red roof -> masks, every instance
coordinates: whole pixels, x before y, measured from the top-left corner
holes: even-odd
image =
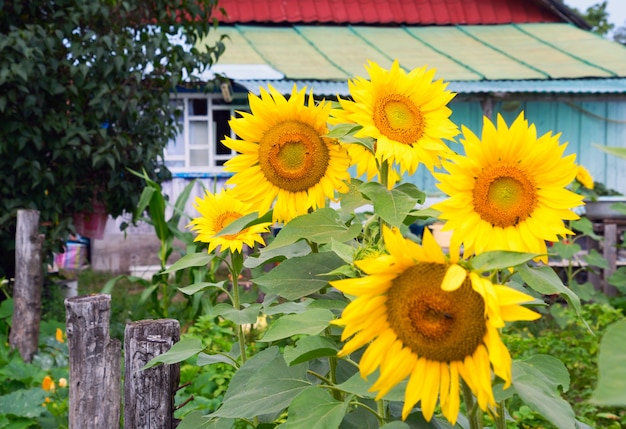
[[[550,5],[552,1],[538,0],[534,1],[528,0],[219,0],[218,5],[226,11],[227,17],[219,19],[222,24],[277,23],[287,24],[299,23],[378,24],[445,25],[458,24],[496,24],[550,22],[561,22],[565,21]]]

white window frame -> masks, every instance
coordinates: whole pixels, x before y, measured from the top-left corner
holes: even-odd
[[[173,175],[200,176],[213,175],[217,173],[224,173],[223,163],[238,153],[232,150],[230,154],[217,154],[217,143],[224,139],[224,135],[216,136],[216,126],[212,116],[215,111],[229,111],[228,119],[237,111],[250,111],[246,98],[237,97],[230,104],[224,104],[221,94],[179,93],[171,98],[171,102],[182,102],[182,127],[176,139],[182,138],[184,149],[182,155],[169,154],[166,146],[164,153],[164,162]],[[190,125],[191,121],[203,121],[207,123],[208,129],[208,140],[207,145],[192,145],[190,138]],[[208,147],[209,151],[208,165],[196,166],[191,166],[191,150]],[[194,99],[207,100],[207,115],[190,115],[189,103]],[[234,132],[230,129],[230,138],[237,138]],[[172,162],[181,163],[182,160],[183,166],[172,166]],[[222,103],[216,103],[217,99]]]

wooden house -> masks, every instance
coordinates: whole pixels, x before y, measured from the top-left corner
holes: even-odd
[[[536,124],[539,134],[550,131],[562,133],[561,142],[569,142],[568,148],[596,179],[626,194],[625,161],[607,156],[591,144],[626,146],[626,47],[591,33],[586,22],[557,0],[220,0],[219,5],[227,12],[213,36],[227,35],[225,53],[209,72],[226,76],[231,82],[224,87],[226,93],[201,94],[196,92],[180,92],[174,99],[184,111],[180,118],[184,131],[168,146],[166,160],[175,177],[171,185],[174,194],[191,178],[200,178],[210,187],[214,178],[225,179],[222,164],[234,154],[219,141],[231,132],[226,121],[235,110],[247,110],[247,91],[259,94],[259,89],[270,84],[287,95],[294,86],[312,88],[316,96],[331,99],[337,96],[349,97],[347,81],[355,76],[367,76],[364,66],[371,59],[387,69],[395,58],[407,70],[425,65],[438,69],[436,76],[450,82],[448,88],[458,94],[451,104],[454,121],[480,134],[483,114],[491,118],[500,112],[509,123],[523,110],[530,121]],[[431,174],[422,167],[410,180],[429,193],[437,193]]]

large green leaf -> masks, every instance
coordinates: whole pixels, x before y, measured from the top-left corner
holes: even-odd
[[[224,290],[224,285],[226,284],[226,280],[217,283],[207,282],[203,282],[195,283],[185,287],[178,288],[178,290],[187,295],[192,295],[200,291],[210,288],[214,288]]]
[[[598,359],[598,369],[599,373],[598,384],[592,396],[591,401],[596,404],[604,406],[613,406],[626,407],[626,366],[624,360],[626,356],[626,320],[621,320],[610,325],[607,329],[600,343]]]
[[[232,305],[221,303],[214,307],[214,314],[222,317],[234,323],[239,325],[256,323],[261,308],[261,304],[257,303],[252,304],[239,310],[235,309]]]
[[[339,215],[336,210],[329,208],[322,208],[308,214],[296,217],[284,226],[278,234],[275,240],[265,248],[265,252],[275,250],[279,248],[291,245],[299,240],[304,239],[318,244],[329,243],[334,239],[343,242],[348,241],[357,237],[361,231],[361,224],[354,224],[347,226],[340,220]]]
[[[244,262],[244,267],[249,268],[255,268],[269,262],[277,261],[281,261],[288,258],[303,256],[311,253],[311,246],[305,241],[298,241],[289,245],[269,249],[265,248],[261,249],[260,253],[258,257],[247,257]]]
[[[551,267],[546,266],[532,267],[525,265],[518,266],[518,272],[526,284],[531,288],[537,292],[546,295],[561,295],[575,310],[580,315],[580,299],[575,293],[564,285],[561,280]]]
[[[545,355],[538,355],[524,361],[514,361],[512,367],[512,386],[523,401],[530,407],[541,414],[545,418],[561,429],[576,429],[575,414],[569,403],[560,396],[557,388],[561,384],[566,391],[569,384],[569,376],[566,368],[558,359]]]
[[[49,393],[38,387],[37,388],[16,390],[6,395],[0,396],[0,414],[9,414],[21,417],[29,417],[29,418],[41,416],[46,410],[46,408],[42,406],[46,397],[49,396]]]
[[[288,429],[321,429],[338,428],[348,408],[350,397],[343,401],[338,401],[332,397],[328,391],[317,386],[313,386],[305,389],[296,396],[290,406],[287,421],[281,428]]]
[[[295,300],[318,291],[327,285],[328,281],[338,279],[338,277],[327,274],[345,263],[334,252],[324,252],[322,253],[313,253],[305,256],[292,258],[286,260],[275,267],[268,273],[255,279],[254,282],[260,286],[264,292],[281,296],[289,300]]]
[[[381,184],[374,182],[365,182],[358,189],[372,201],[374,208],[374,212],[382,218],[386,222],[392,226],[400,227],[411,210],[417,205],[418,201],[414,196],[406,193],[399,189],[394,189],[390,190]]]
[[[597,144],[593,144],[593,146],[607,153],[621,158],[626,159],[626,148],[622,147],[608,146],[604,146]]]
[[[370,389],[378,377],[378,371],[375,371],[372,375],[368,376],[367,380],[363,379],[359,373],[356,373],[347,380],[336,387],[343,391],[367,398],[376,398],[376,392],[369,391]],[[384,397],[385,400],[394,401],[403,401],[405,396],[405,392],[407,381],[403,381],[390,390]]]
[[[172,347],[165,353],[155,357],[146,364],[143,369],[148,369],[161,363],[168,364],[173,364],[181,362],[201,352],[204,348],[200,339],[194,338],[185,338],[172,345]]]
[[[203,251],[198,253],[190,253],[185,255],[172,264],[170,267],[162,272],[163,274],[172,273],[184,269],[192,267],[205,266],[216,256]]]
[[[277,347],[271,347],[253,356],[237,371],[231,380],[222,405],[212,416],[238,418],[253,418],[260,415],[269,414],[281,411],[288,407],[294,398],[302,391],[311,385],[306,379],[306,365],[287,366]]]
[[[323,357],[335,356],[338,350],[337,346],[325,337],[315,335],[313,336],[307,336],[298,340],[295,346],[286,346],[284,352],[284,357],[287,364],[292,365],[304,362],[313,359]]]
[[[294,335],[301,334],[316,335],[323,331],[330,323],[334,318],[334,314],[329,310],[321,308],[308,309],[301,313],[291,314],[283,316],[274,321],[268,328],[264,336],[258,341],[267,342],[271,342],[290,337]]]
[[[488,271],[505,269],[523,264],[533,259],[539,255],[535,253],[527,253],[508,251],[488,251],[490,252],[485,252],[471,259],[471,264],[474,269],[478,271]]]
[[[182,421],[178,424],[177,429],[232,429],[234,423],[233,419],[210,418],[200,411],[193,411],[182,418]]]

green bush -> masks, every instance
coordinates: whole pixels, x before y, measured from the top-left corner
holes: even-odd
[[[503,340],[514,358],[521,359],[537,354],[546,354],[558,357],[564,364],[570,373],[570,387],[562,395],[572,406],[579,420],[595,428],[617,429],[626,423],[626,410],[598,407],[588,402],[593,390],[597,383],[597,359],[599,343],[603,333],[610,324],[624,318],[622,311],[606,304],[588,303],[582,306],[582,321],[572,309],[558,304],[553,304],[549,313],[540,320],[532,323],[518,323],[506,328],[503,334]],[[552,428],[554,427],[520,402],[512,402],[509,411],[517,421],[511,428]]]

